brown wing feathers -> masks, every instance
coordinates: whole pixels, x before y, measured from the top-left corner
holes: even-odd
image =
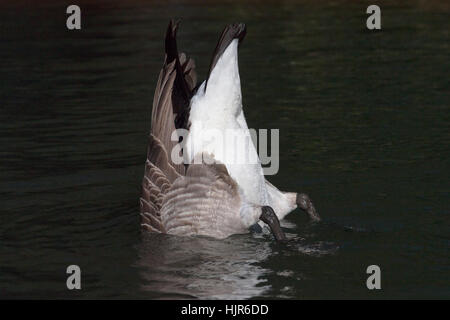
[[[173,106],[173,111],[176,115],[175,122],[177,128],[187,128],[188,126],[189,106],[192,95],[192,91],[196,81],[195,68],[194,60],[187,58],[185,54],[178,55],[178,52],[176,39],[176,35],[179,23],[172,20],[169,23],[166,34],[165,44],[166,58],[166,62],[169,63],[175,62],[175,66],[176,74],[173,86],[173,92],[172,96]]]
[[[175,164],[171,161],[170,153],[177,141],[171,141],[171,135],[176,128],[186,128],[189,115],[189,105],[192,95],[192,91],[196,84],[195,62],[183,53],[179,56],[176,43],[176,34],[178,23],[170,22],[166,33],[165,46],[166,56],[164,64],[159,76],[154,96],[152,111],[151,131],[150,135],[144,176],[142,186],[142,196],[140,202],[142,221],[142,226],[152,231],[164,231],[161,223],[160,212],[163,197],[175,179],[181,175],[185,175],[185,168],[183,164]]]

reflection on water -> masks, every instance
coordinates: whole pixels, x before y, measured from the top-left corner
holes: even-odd
[[[243,299],[260,296],[271,287],[263,277],[270,271],[257,265],[267,259],[271,252],[270,243],[260,239],[252,239],[247,237],[235,236],[222,241],[205,238],[183,238],[172,236],[145,234],[139,252],[139,265],[144,280],[143,285],[143,290],[158,293],[160,298],[178,298]]]
[[[450,297],[448,282],[449,221],[448,217],[450,140],[448,1],[387,1],[382,3],[382,32],[369,33],[365,28],[367,1],[230,1],[122,1],[118,0],[76,1],[82,10],[82,30],[70,33],[66,28],[65,2],[55,0],[31,1],[0,1],[0,207],[0,297],[25,298],[293,298],[413,298]],[[218,35],[225,24],[243,20],[249,28],[239,58],[245,112],[250,128],[280,128],[280,172],[268,179],[282,189],[309,193],[324,221],[311,225],[300,211],[292,212],[282,224],[290,240],[286,245],[275,244],[269,235],[240,235],[223,241],[141,234],[139,227],[139,199],[153,94],[163,57],[163,37],[169,18],[183,17],[179,33],[179,47],[195,59],[200,80],[205,76]],[[383,292],[369,292],[365,286],[367,265],[378,264],[382,271]],[[65,289],[67,265],[78,264],[82,271],[82,291],[75,292]]]
[[[143,280],[141,289],[150,293],[153,297],[162,299],[179,298],[222,299],[245,299],[261,296],[267,296],[272,288],[267,278],[273,271],[262,266],[269,258],[277,259],[278,255],[289,256],[303,255],[315,258],[336,254],[339,247],[331,242],[318,241],[313,242],[297,235],[287,232],[288,243],[277,243],[267,234],[241,235],[233,236],[224,240],[219,240],[201,237],[180,237],[168,235],[153,234],[145,232],[142,235],[142,242],[139,246],[139,257],[136,265],[139,269]],[[278,278],[293,278],[300,281],[306,276],[299,270],[292,270],[289,265],[285,265],[284,270],[277,272],[274,276]],[[278,298],[289,297],[287,286],[280,291]],[[314,239],[314,234],[306,234],[307,239]]]

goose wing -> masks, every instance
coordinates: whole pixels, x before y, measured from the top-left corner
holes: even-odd
[[[176,42],[176,32],[178,24],[170,21],[166,34],[165,49],[166,54],[164,63],[160,72],[154,96],[152,111],[151,129],[149,139],[140,203],[142,220],[142,225],[152,231],[165,232],[161,222],[160,211],[163,197],[175,179],[185,174],[185,168],[183,164],[175,164],[170,156],[173,147],[177,144],[178,140],[172,141],[172,133],[179,128],[187,128],[187,120],[189,116],[189,102],[192,95],[192,91],[196,84],[195,62],[183,53],[178,53]]]
[[[171,97],[172,101],[172,112],[174,113],[175,127],[180,128],[188,129],[188,123],[190,103],[197,80],[195,64],[194,60],[188,57],[183,53],[179,54],[176,39],[176,34],[178,29],[179,23],[172,20],[169,23],[166,33],[165,43],[166,63],[170,63],[174,62],[175,74],[175,78]]]
[[[207,154],[200,155],[202,160],[189,165],[185,176],[178,179],[174,182],[164,197],[161,209],[161,221],[165,231],[170,234],[187,236],[194,235],[210,236],[217,238],[225,238],[236,233],[248,233],[248,227],[241,218],[241,209],[244,203],[236,182],[230,177],[226,168],[223,164],[215,163],[213,157]]]
[[[178,139],[171,139],[175,129],[188,129],[189,107],[196,81],[195,63],[193,59],[189,58],[183,53],[179,54],[176,41],[176,35],[178,24],[171,20],[166,33],[165,44],[165,51],[166,55],[163,67],[160,73],[154,96],[152,112],[151,133],[160,139],[169,154],[174,146],[178,143]],[[175,168],[178,173],[184,174],[184,167],[182,164],[176,165],[169,159],[170,164]]]

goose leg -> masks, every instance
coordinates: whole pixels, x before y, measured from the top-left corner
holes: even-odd
[[[269,226],[274,236],[277,241],[281,241],[286,240],[286,239],[285,235],[280,226],[279,220],[272,208],[269,206],[263,206],[261,209],[262,213],[260,217],[260,221],[261,220]]]
[[[309,196],[303,193],[298,193],[296,198],[296,202],[297,206],[306,212],[311,220],[316,221],[320,221],[321,219],[314,206]]]

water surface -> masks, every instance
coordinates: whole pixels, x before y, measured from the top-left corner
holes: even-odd
[[[252,2],[246,5],[230,2],[209,4],[180,2],[108,1],[78,2],[82,9],[82,31],[68,31],[65,26],[65,7],[59,1],[45,1],[31,5],[24,1],[0,4],[0,204],[0,298],[282,298],[297,299],[326,298],[450,298],[449,273],[449,142],[449,10],[443,1],[413,2],[390,1],[382,6],[382,32],[369,32],[365,27],[367,3],[350,1]],[[179,33],[179,46],[196,60],[200,80],[206,75],[210,57],[224,24],[240,20],[248,25],[248,34],[240,50],[240,68],[245,111],[250,128],[280,128],[280,172],[268,179],[282,189],[309,193],[324,221],[312,225],[300,210],[291,213],[283,224],[290,241],[285,245],[276,244],[270,236],[238,235],[222,241],[203,238],[183,238],[140,233],[138,207],[154,86],[163,60],[163,36],[170,17],[184,17]],[[366,267],[376,263],[382,270],[382,290],[374,292],[366,289]],[[82,268],[82,291],[66,290],[66,266],[76,264]]]

